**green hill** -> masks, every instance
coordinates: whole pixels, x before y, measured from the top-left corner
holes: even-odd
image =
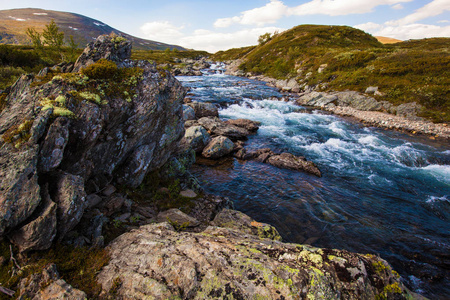
[[[353,90],[363,92],[369,86],[378,86],[384,96],[375,96],[380,100],[386,100],[394,104],[398,104],[416,101],[424,106],[423,116],[432,118],[436,122],[450,121],[450,38],[438,38],[408,41],[386,45],[381,44],[376,38],[360,30],[345,26],[301,25],[274,36],[266,42],[252,48],[233,49],[216,53],[213,58],[220,60],[242,59],[241,70],[255,75],[264,75],[279,79],[294,78],[303,86],[314,86],[319,90]]]
[[[138,50],[164,50],[168,48],[172,49],[185,50],[183,47],[161,43],[154,41],[142,39],[129,35],[111,27],[100,21],[81,15],[72,13],[30,8],[24,9],[0,10],[0,44],[30,45],[31,41],[25,33],[27,28],[34,27],[38,32],[42,32],[46,25],[54,20],[67,39],[71,34],[80,48],[84,48],[86,44],[92,41],[100,35],[105,34],[115,33],[126,38],[132,42],[133,49]]]

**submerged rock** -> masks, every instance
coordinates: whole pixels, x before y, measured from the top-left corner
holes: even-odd
[[[291,170],[303,171],[321,177],[321,172],[313,162],[305,160],[306,158],[288,153],[283,153],[279,155],[273,155],[267,159],[267,163],[280,168],[293,169]]]
[[[105,266],[98,276],[98,282],[102,285],[105,296],[112,288],[119,299],[142,299],[146,298],[165,299],[173,298],[194,299],[223,299],[227,298],[240,299],[323,299],[374,299],[378,296],[388,299],[404,299],[411,295],[385,261],[375,256],[355,254],[341,250],[315,248],[310,246],[294,244],[287,244],[259,237],[228,228],[209,227],[201,233],[177,232],[167,222],[143,226],[119,237],[108,246],[111,257],[109,264]]]

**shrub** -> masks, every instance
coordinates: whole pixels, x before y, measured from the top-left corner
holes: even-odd
[[[116,76],[118,72],[118,68],[116,64],[114,62],[104,59],[100,59],[100,60],[82,69],[81,72],[82,74],[87,76],[91,79],[112,79]]]

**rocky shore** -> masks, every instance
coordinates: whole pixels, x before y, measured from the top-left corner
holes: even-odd
[[[336,92],[317,92],[314,87],[300,85],[295,79],[287,80],[278,80],[264,76],[254,76],[250,74],[245,74],[238,69],[239,61],[228,62],[226,73],[235,76],[244,76],[254,79],[267,82],[268,85],[278,88],[282,92],[287,93],[289,97],[294,98],[299,105],[314,107],[340,115],[353,117],[366,125],[408,132],[414,134],[421,134],[428,135],[432,138],[441,138],[446,140],[450,138],[450,125],[443,123],[434,123],[418,116],[422,107],[416,103],[409,103],[396,106],[386,101],[378,101],[370,95],[384,95],[375,87],[368,87],[364,93],[360,93],[352,91]]]
[[[216,118],[214,108],[194,103],[183,108],[185,90],[172,74],[144,61],[130,61],[131,42],[116,36],[101,36],[87,47],[75,64],[43,70],[38,76],[24,75],[9,89],[5,107],[0,113],[0,263],[1,273],[0,292],[21,299],[186,299],[412,299],[422,298],[407,289],[396,272],[380,257],[330,249],[321,249],[305,245],[283,243],[276,229],[231,209],[232,205],[228,199],[205,194],[189,171],[196,151],[211,159],[243,149],[240,141],[257,129],[258,124],[249,120],[223,121]],[[274,166],[288,167],[290,163],[312,167],[304,158],[262,150],[248,155],[259,159],[262,155]],[[88,254],[67,268],[78,271],[64,277],[59,274],[64,262],[84,251]],[[49,251],[64,258],[58,263],[48,260],[37,264],[33,258],[45,256]],[[76,269],[90,260],[99,248],[104,256],[81,269]],[[58,253],[57,245],[69,245],[72,250],[64,254]],[[88,283],[78,283],[91,271]],[[192,108],[195,120],[185,121],[191,112]],[[248,154],[241,150],[242,159]],[[94,268],[102,260],[99,270]]]

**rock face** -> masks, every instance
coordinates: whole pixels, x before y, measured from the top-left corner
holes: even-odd
[[[287,244],[268,239],[264,239],[229,228],[209,227],[202,233],[176,232],[168,222],[144,226],[123,235],[112,242],[109,247],[111,260],[97,277],[106,295],[114,286],[114,291],[119,299],[168,299],[172,298],[195,299],[365,299],[374,299],[378,297],[385,299],[406,299],[409,293],[385,261],[372,255],[355,254],[340,250],[321,249],[305,245]]]
[[[50,244],[42,239],[53,235],[51,228],[47,228],[47,233],[37,240],[38,235],[31,234],[43,226],[42,222],[52,224],[54,206],[45,204],[55,202],[57,214],[57,234],[60,240],[67,231],[78,223],[87,205],[85,190],[90,194],[98,192],[112,182],[132,187],[138,186],[148,172],[161,167],[177,149],[179,141],[184,135],[182,102],[186,92],[179,82],[168,72],[157,70],[156,65],[143,61],[130,61],[131,47],[129,41],[117,36],[101,36],[87,47],[76,63],[73,72],[57,74],[49,81],[43,77],[23,76],[13,85],[6,99],[5,109],[0,113],[0,238],[21,228],[20,238],[17,234],[11,239],[24,249],[38,249],[46,247]],[[77,72],[101,59],[114,61],[119,70],[128,70],[127,76],[116,90],[107,90],[110,83],[108,78],[89,78]],[[43,200],[42,186],[49,184],[48,196],[50,200]],[[117,90],[126,86],[126,91]],[[99,62],[96,68],[103,67]]]

